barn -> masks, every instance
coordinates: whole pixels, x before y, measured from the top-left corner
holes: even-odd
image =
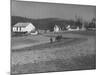
[[[21,33],[29,33],[34,32],[35,34],[36,29],[34,25],[31,23],[18,23],[14,25],[12,30],[14,31],[12,32]]]

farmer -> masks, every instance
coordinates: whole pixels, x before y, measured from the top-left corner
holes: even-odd
[[[62,35],[59,35],[55,37],[56,42],[57,41],[60,41],[62,39]]]
[[[50,43],[54,42],[53,41],[52,36],[50,39]]]

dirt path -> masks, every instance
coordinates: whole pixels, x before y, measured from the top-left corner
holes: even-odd
[[[77,42],[81,42],[81,40],[85,40],[87,38],[84,38],[84,36],[77,34],[72,34],[68,33],[65,35],[66,34],[62,34],[63,38],[66,38],[59,42],[53,42],[51,45],[49,42],[49,37],[54,37],[58,35],[59,34],[47,34],[36,36],[27,36],[22,38],[12,39],[12,40],[11,44],[12,42],[11,49],[14,50],[27,50],[34,49],[38,49],[38,48],[42,49],[44,48],[42,47],[47,48],[51,46],[60,46],[58,45],[57,44],[57,43],[61,45],[63,45],[65,41],[67,43],[68,41],[69,45],[71,43],[75,44],[73,43]]]

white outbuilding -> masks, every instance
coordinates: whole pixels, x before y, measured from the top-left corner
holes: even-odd
[[[54,32],[58,32],[62,29],[57,25],[55,25],[54,28]]]
[[[69,25],[65,28],[69,31],[79,31],[81,29],[77,26],[71,26]]]
[[[13,28],[13,32],[26,32],[29,33],[37,31],[36,30],[35,26],[31,23],[18,23],[14,25]]]

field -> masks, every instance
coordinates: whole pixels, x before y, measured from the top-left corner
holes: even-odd
[[[61,71],[65,71],[80,70],[84,70],[95,69],[96,67],[96,46],[95,48],[96,42],[96,35],[94,31],[81,31],[79,32],[68,32],[52,33],[42,34],[44,35],[30,36],[32,35],[27,36],[12,38],[12,46],[11,53],[12,51],[11,58],[11,70],[12,74],[19,74],[26,73],[24,74],[31,73],[50,72]],[[51,43],[49,41],[49,37],[54,37],[61,34],[63,37],[64,38],[60,41],[55,42]]]

